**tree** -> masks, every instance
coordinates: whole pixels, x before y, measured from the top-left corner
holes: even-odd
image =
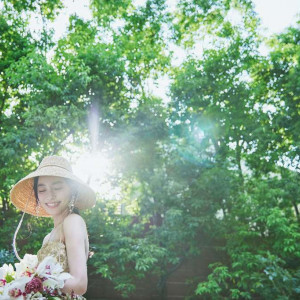
[[[1,85],[0,195],[3,213],[1,236],[7,237],[0,245],[6,250],[11,226],[16,226],[15,210],[8,205],[9,191],[14,183],[36,167],[41,158],[49,154],[58,154],[70,144],[86,147],[92,151],[104,150],[113,152],[114,173],[109,180],[122,191],[122,200],[131,215],[119,215],[116,199],[98,199],[95,209],[85,212],[94,256],[90,260],[91,276],[107,278],[124,297],[130,297],[142,278],[154,278],[153,292],[163,299],[167,297],[166,284],[169,276],[190,259],[204,259],[207,253],[211,253],[210,272],[204,280],[200,275],[189,279],[190,299],[242,299],[297,298],[299,291],[299,173],[299,88],[299,30],[293,27],[269,40],[272,51],[264,57],[257,51],[263,40],[256,32],[260,22],[255,13],[251,1],[203,1],[183,0],[171,11],[162,0],[150,0],[135,8],[133,1],[90,1],[93,20],[85,21],[76,15],[70,16],[67,33],[55,44],[47,24],[60,12],[61,1],[5,1],[1,17]],[[171,83],[168,103],[153,95],[144,87],[148,80],[157,80],[161,74],[169,76]],[[31,13],[37,13],[45,21],[39,39],[33,38],[28,28],[28,18]],[[172,43],[183,48],[190,54],[180,66],[172,66]],[[21,235],[19,243],[24,251],[37,251],[39,244],[26,242],[26,230]],[[38,229],[32,238],[39,239],[50,224],[28,219]],[[240,19],[234,23],[230,16],[234,12],[240,15]],[[46,55],[50,48],[54,55]],[[26,15],[27,19],[20,18],[21,13]],[[2,256],[10,259],[4,251]]]

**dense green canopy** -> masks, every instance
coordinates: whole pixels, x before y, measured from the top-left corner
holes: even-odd
[[[199,270],[199,276],[186,278],[189,289],[188,299],[296,299],[300,293],[300,235],[299,230],[300,180],[300,27],[290,27],[280,34],[267,38],[260,35],[260,21],[250,0],[179,0],[172,10],[165,0],[150,0],[136,7],[133,0],[115,1],[93,0],[89,2],[92,19],[87,21],[75,14],[70,16],[66,33],[56,41],[50,25],[63,10],[64,2],[57,0],[2,0],[0,15],[0,197],[1,219],[0,264],[14,261],[10,245],[20,214],[9,201],[9,192],[13,184],[36,168],[44,156],[63,153],[71,145],[93,152],[112,151],[113,175],[106,180],[121,190],[121,201],[98,196],[96,208],[82,214],[87,222],[93,256],[89,261],[90,276],[107,278],[124,297],[133,295],[141,278],[157,278],[154,288],[163,300],[167,295],[166,282],[173,272],[190,259],[202,259],[209,249],[212,254],[208,274]],[[38,250],[51,221],[28,217],[18,239],[21,255]],[[149,89],[149,81],[161,88],[163,77],[171,80],[167,98],[162,88],[159,96]],[[93,138],[89,122],[96,110],[98,133]],[[41,30],[33,32],[30,23],[35,15],[42,21]],[[176,61],[176,48],[184,49],[186,56],[181,64]],[[263,56],[259,50],[262,45],[268,45],[269,54]],[[118,214],[119,204],[126,204],[127,214]]]

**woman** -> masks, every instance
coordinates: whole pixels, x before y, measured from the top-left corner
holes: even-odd
[[[87,263],[89,245],[86,225],[83,219],[78,213],[78,209],[84,209],[92,207],[95,203],[95,193],[90,187],[73,174],[71,166],[67,160],[58,156],[48,156],[43,159],[37,170],[31,173],[17,183],[12,189],[10,194],[12,203],[18,208],[24,212],[20,223],[21,223],[25,212],[37,216],[52,217],[54,226],[51,232],[45,236],[42,247],[37,254],[39,262],[43,260],[46,256],[52,255],[63,267],[65,271],[70,273],[73,278],[66,280],[62,290],[65,294],[73,292],[78,295],[83,295],[87,289]],[[20,226],[19,224],[14,237],[14,245],[17,232]],[[15,249],[17,257],[19,257]]]

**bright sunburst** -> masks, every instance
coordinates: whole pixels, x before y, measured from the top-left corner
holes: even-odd
[[[100,195],[100,197],[112,199],[120,199],[120,190],[117,188],[112,186],[109,179],[114,170],[113,170],[111,158],[107,157],[104,153],[99,152],[91,153],[79,151],[71,151],[75,154],[70,155],[71,152],[66,152],[61,155],[65,157],[70,160],[74,174],[84,181],[90,185],[92,189]]]

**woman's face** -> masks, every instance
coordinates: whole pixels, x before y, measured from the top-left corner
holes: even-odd
[[[68,210],[68,204],[71,198],[72,192],[71,188],[64,178],[56,176],[40,176],[38,180],[37,190],[40,203],[41,206],[45,209],[47,213],[53,216],[58,215]]]

